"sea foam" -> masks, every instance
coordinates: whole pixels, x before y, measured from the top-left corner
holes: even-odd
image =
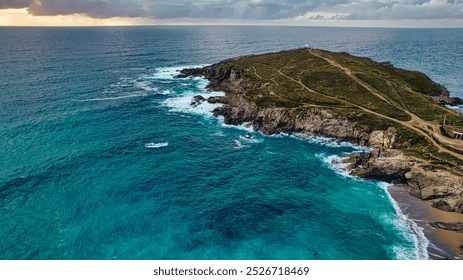
[[[294,133],[289,136],[312,144],[327,146],[327,147],[338,148],[346,147],[354,149],[357,152],[367,152],[372,150],[372,148],[367,146],[361,146],[355,145],[351,143],[343,141],[338,141],[334,138],[325,137],[321,136],[315,136],[299,133]]]
[[[407,217],[403,212],[396,201],[393,199],[388,190],[388,186],[390,186],[390,184],[383,182],[379,182],[378,186],[383,189],[385,193],[389,199],[394,208],[398,218],[391,219],[391,223],[398,229],[399,229],[403,237],[407,240],[412,242],[415,246],[415,250],[409,250],[409,248],[405,248],[400,246],[394,246],[393,251],[397,260],[424,260],[429,259],[429,255],[427,249],[430,244],[429,240],[425,236],[423,228],[418,226],[415,222]]]
[[[151,83],[152,82],[146,81],[135,81],[135,86],[146,91],[158,91],[160,90],[156,87],[153,87]]]
[[[396,259],[428,259],[427,247],[429,246],[429,242],[424,235],[423,230],[414,222],[406,217],[387,191],[387,184],[379,182],[379,186],[384,189],[396,212],[396,217],[390,219],[386,219],[385,222],[390,223],[399,230],[403,237],[414,245],[414,249],[407,248],[395,245],[392,249]],[[199,95],[204,95],[208,94],[206,90],[207,80],[203,78],[185,78],[182,84],[183,90],[177,90],[177,96],[166,99],[162,104],[170,109],[170,111],[204,115],[211,117],[214,109],[224,105],[220,104],[211,104],[204,102],[195,107],[190,104],[194,96]],[[335,148],[351,148],[355,152],[367,152],[371,150],[371,147],[363,147],[354,145],[348,142],[340,142],[333,138],[306,135],[298,133],[295,133],[290,135],[286,134],[270,135],[270,137],[285,137],[289,136],[312,144],[325,146]],[[347,168],[349,163],[343,162],[347,155],[327,155],[322,153],[315,156],[323,161],[327,167],[335,171],[339,174],[352,180],[363,180],[350,174]],[[179,68],[166,68],[156,73],[155,77],[159,79],[173,79],[175,75],[179,73]],[[247,123],[237,126],[224,124],[223,117],[219,117],[222,126],[239,129],[252,133],[255,132],[251,124]],[[250,146],[242,144],[242,141],[249,143],[260,140],[250,138],[240,137],[240,140],[234,140],[236,151]],[[224,96],[223,92],[213,93],[214,96]]]
[[[119,96],[109,97],[103,97],[87,99],[79,100],[77,100],[83,102],[100,101],[104,101],[115,100],[132,98],[139,97],[145,97],[148,95],[146,94],[140,93],[138,94],[131,94]]]
[[[407,247],[397,246],[393,246],[392,250],[395,255],[395,259],[402,260],[420,260],[429,259],[429,255],[427,249],[430,243],[424,234],[423,228],[419,227],[414,221],[410,219],[403,213],[398,204],[389,193],[387,187],[388,189],[389,184],[384,182],[378,182],[377,184],[385,193],[394,208],[396,215],[395,217],[382,217],[384,221],[393,225],[401,234],[404,239],[414,244],[414,251]],[[348,169],[349,163],[343,161],[348,158],[345,156],[320,154],[316,154],[316,157],[323,161],[326,166],[344,177],[354,180],[364,180],[358,177],[350,175]]]
[[[164,147],[166,147],[170,144],[167,142],[163,142],[159,143],[147,143],[146,142],[145,147],[151,149],[156,149]]]
[[[350,175],[350,173],[348,169],[349,163],[346,163],[347,156],[333,155],[327,155],[323,153],[318,153],[314,156],[319,159],[323,162],[325,166],[334,171],[341,176],[355,180],[360,180],[360,178]]]
[[[161,103],[163,105],[169,108],[171,112],[180,112],[201,115],[212,117],[214,109],[223,106],[223,104],[212,104],[206,101],[194,106],[191,104],[195,96],[201,95],[206,99],[211,96],[223,96],[226,94],[222,92],[208,92],[206,88],[208,81],[204,78],[199,77],[174,79],[174,77],[179,74],[180,70],[186,67],[169,67],[167,68],[162,68],[155,73],[153,77],[162,80],[167,80],[178,81],[179,85],[172,87],[171,92],[172,97],[168,98]],[[204,67],[200,65],[201,66],[193,66],[187,68],[195,68]]]

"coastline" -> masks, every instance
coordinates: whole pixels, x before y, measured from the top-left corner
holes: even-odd
[[[212,112],[215,117],[224,117],[224,123],[231,125],[241,125],[248,122],[255,130],[267,135],[283,133],[294,133],[331,138],[341,142],[348,142],[357,146],[366,146],[375,148],[370,152],[354,154],[343,163],[351,167],[346,170],[350,175],[364,179],[377,180],[392,184],[407,184],[409,188],[401,187],[387,187],[387,191],[398,213],[403,215],[409,222],[410,227],[422,241],[422,250],[426,246],[428,255],[431,259],[463,259],[461,247],[463,243],[463,233],[430,227],[432,222],[462,222],[463,214],[455,212],[461,212],[461,190],[460,175],[454,174],[445,168],[429,161],[406,155],[401,152],[401,148],[408,147],[407,141],[398,142],[398,128],[390,127],[371,131],[357,128],[352,121],[329,110],[322,106],[311,106],[301,111],[284,108],[280,106],[260,106],[245,94],[252,88],[245,77],[246,69],[228,65],[228,59],[224,65],[218,64],[199,69],[183,69],[177,78],[194,77],[203,77],[208,80],[207,90],[225,92],[225,96],[204,98],[201,96],[191,103],[204,102],[223,105]],[[429,199],[437,198],[434,206],[454,212],[447,212],[433,208]],[[251,67],[259,79],[264,79],[257,74],[255,68]],[[444,92],[443,97],[448,97],[448,92]]]
[[[453,259],[457,254],[457,244],[458,240],[454,237],[460,233],[446,231],[441,229],[436,229],[429,226],[429,222],[433,221],[428,215],[428,210],[420,211],[420,207],[410,206],[411,204],[423,207],[425,202],[410,195],[406,189],[384,182],[384,189],[389,195],[390,204],[393,204],[395,209],[399,208],[398,212],[403,211],[399,215],[399,219],[405,219],[407,225],[416,237],[420,257],[421,256],[428,255],[430,259],[440,260],[445,259]],[[227,105],[222,103],[209,103],[207,98],[223,97],[226,93],[214,91],[212,95],[209,91],[203,100],[196,97],[189,96],[182,101],[190,110],[194,110],[196,114],[203,114],[210,110],[209,117],[215,117],[211,108],[219,108]],[[348,145],[357,149],[356,153],[367,153],[373,150],[374,148],[346,142],[340,142],[333,138],[301,133],[286,134],[282,133],[288,137],[303,138],[313,139],[319,143],[321,138],[326,145]],[[355,177],[361,180],[369,180],[352,174],[347,167],[350,164],[342,161],[349,157],[345,155],[334,155],[324,160],[332,169],[342,176],[351,177]],[[259,133],[269,137],[282,134],[266,134],[259,130],[255,130],[252,126],[247,126],[244,124],[226,124],[222,118],[222,125],[244,130],[248,132]],[[453,237],[452,242],[448,242],[445,237],[447,233]],[[435,211],[444,212],[433,208],[429,205],[427,206]],[[442,232],[443,234],[438,237],[436,233]],[[175,111],[180,109],[173,106]],[[206,110],[200,108],[206,106]],[[413,211],[413,216],[409,213]],[[440,219],[439,221],[448,221]]]
[[[429,222],[458,222],[463,220],[463,214],[451,212],[446,212],[432,207],[430,202],[419,199],[410,195],[406,187],[402,185],[390,185],[387,190],[391,196],[396,202],[406,217],[410,220],[414,222],[423,229],[424,234],[430,243],[428,247],[428,253],[431,259],[441,260],[446,259],[452,259],[463,260],[463,252],[460,246],[463,245],[463,233],[440,229],[435,228],[430,226]]]

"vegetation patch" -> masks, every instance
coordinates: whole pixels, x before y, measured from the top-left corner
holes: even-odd
[[[435,129],[445,121],[448,125],[463,126],[462,116],[436,103],[432,97],[448,95],[448,91],[421,72],[405,70],[393,67],[390,63],[379,63],[368,58],[354,57],[347,53],[335,53],[326,51],[309,49],[299,49],[275,53],[243,57],[221,63],[215,66],[225,69],[233,69],[242,72],[246,98],[254,102],[259,108],[286,108],[298,113],[313,107],[328,108],[341,117],[345,117],[360,130],[370,133],[375,130],[385,130],[394,126],[397,130],[396,144],[405,154],[438,162],[459,162],[458,158],[447,153],[439,152],[431,137],[433,133],[441,133],[440,129]],[[420,124],[415,126],[416,120],[420,120]]]

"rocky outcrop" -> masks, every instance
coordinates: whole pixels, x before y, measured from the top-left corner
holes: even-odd
[[[405,175],[412,195],[427,200],[439,198],[444,198],[450,195],[455,195],[459,196],[462,195],[462,182],[460,177],[452,174],[446,170],[437,169],[432,165],[416,165]]]
[[[386,131],[378,130],[371,132],[369,138],[369,145],[373,147],[383,148],[392,148],[396,141],[397,129],[393,127],[389,127]]]
[[[458,176],[446,170],[436,168],[435,166],[427,164],[415,164],[411,170],[411,171],[406,174],[407,183],[409,187],[410,194],[424,200],[433,200],[433,207],[446,211],[463,213],[463,182],[461,176]]]
[[[190,105],[195,108],[196,107],[203,103],[203,102],[207,100],[202,96],[200,95],[196,95],[198,96],[194,96],[192,101],[191,101]]]
[[[450,98],[449,93],[446,89],[441,95],[432,97],[435,102],[442,105],[458,106],[463,104],[463,100],[461,98],[455,97],[451,97]]]
[[[226,101],[226,97],[222,96],[212,96],[207,99],[207,102],[212,104],[219,103],[225,103]]]
[[[222,91],[226,92],[226,97],[210,97],[207,102],[214,103],[223,103],[225,106],[215,109],[214,115],[219,116],[223,116],[226,124],[236,125],[240,125],[244,123],[249,123],[253,128],[266,134],[291,133],[295,132],[335,138],[341,141],[346,141],[360,145],[365,145],[369,144],[370,135],[358,129],[344,117],[341,117],[329,110],[314,107],[306,110],[298,110],[283,108],[260,108],[254,103],[249,101],[245,96],[246,84],[242,78],[243,70],[236,70],[232,68],[226,69],[211,66],[206,68],[194,69],[186,69],[181,71],[179,78],[191,76],[203,76],[209,80],[208,88],[212,91]]]
[[[204,76],[205,78],[209,80],[208,89],[212,90],[223,91],[230,93],[243,93],[245,89],[244,84],[242,79],[242,75],[244,70],[237,70],[230,67],[226,69],[220,67],[208,66],[210,67],[191,69],[183,69],[177,78],[192,77]]]
[[[303,111],[299,111],[283,108],[260,108],[253,103],[248,101],[244,96],[241,95],[229,96],[226,100],[222,100],[228,105],[215,109],[214,114],[223,116],[226,124],[239,125],[245,123],[249,123],[255,130],[260,131],[266,134],[291,133],[302,133],[336,138],[341,141],[347,141],[362,145],[368,144],[369,135],[357,129],[346,119],[338,116],[331,111],[318,108],[310,108]]]
[[[463,233],[463,222],[458,223],[454,223],[436,222],[431,222],[433,223],[429,223],[432,227],[441,229],[459,232]],[[461,245],[461,248],[463,248],[463,245]]]
[[[399,184],[403,184],[407,183],[405,175],[411,170],[411,165],[409,161],[405,160],[401,153],[398,151],[391,151],[383,147],[381,148],[377,148],[370,152],[352,155],[347,161],[350,163],[349,168],[352,175],[368,179],[379,180],[391,183]]]
[[[340,141],[344,141],[363,146],[370,146],[375,149],[367,153],[351,155],[347,160],[351,174],[364,178],[408,185],[410,194],[424,200],[432,200],[434,207],[444,210],[463,213],[463,183],[461,177],[453,174],[446,170],[438,169],[434,166],[406,156],[400,150],[402,143],[396,143],[397,129],[392,127],[385,130],[376,130],[369,133],[359,129],[345,117],[341,116],[326,108],[318,107],[310,107],[300,110],[289,108],[262,108],[248,99],[245,95],[247,84],[243,77],[246,70],[229,68],[215,67],[215,65],[203,68],[182,70],[179,77],[204,76],[210,81],[208,88],[212,91],[224,91],[227,96],[211,97],[206,101],[213,103],[221,103],[225,105],[214,110],[214,115],[224,117],[225,123],[233,125],[249,124],[256,130],[266,134],[291,133],[301,133],[318,136],[332,137]],[[451,100],[447,93],[435,98],[440,98],[442,104],[448,104]],[[194,104],[205,101],[198,97]]]
[[[383,148],[381,149],[376,149],[368,153],[352,155],[347,161],[350,165],[351,174],[364,178],[379,180],[391,183],[402,184],[407,185],[410,194],[420,199],[432,201],[432,206],[445,211],[463,213],[463,182],[461,176],[456,175],[445,169],[439,168],[434,165],[404,156],[400,151],[391,150]]]

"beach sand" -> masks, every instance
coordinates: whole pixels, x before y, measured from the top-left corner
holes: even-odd
[[[460,247],[463,243],[463,233],[434,228],[429,225],[429,222],[463,222],[463,214],[447,212],[431,207],[431,203],[414,197],[409,194],[405,186],[390,186],[388,190],[392,197],[399,205],[403,213],[420,226],[423,230],[426,237],[431,243],[428,248],[428,253],[432,259],[463,259],[463,253]]]

